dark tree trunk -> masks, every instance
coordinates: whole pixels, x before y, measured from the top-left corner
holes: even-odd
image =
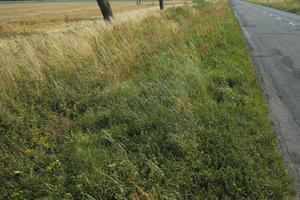
[[[164,8],[164,5],[163,0],[159,0],[160,11],[161,10],[165,9]]]
[[[102,14],[104,18],[104,20],[109,21],[110,21],[110,20],[113,16],[111,8],[108,0],[97,0],[97,2],[100,8]]]

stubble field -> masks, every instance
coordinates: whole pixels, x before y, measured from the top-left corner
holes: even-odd
[[[21,3],[1,4],[0,11],[0,38],[22,34],[23,35],[35,33],[39,33],[58,32],[66,30],[69,27],[78,25],[84,22],[97,23],[102,17],[98,6],[96,0],[93,2],[65,2],[57,3],[59,2],[43,3]],[[117,19],[127,17],[135,13],[139,14],[135,17],[138,19],[142,13],[146,12],[149,10],[159,10],[158,1],[144,1],[138,6],[135,1],[113,1],[111,4],[112,9]],[[191,1],[170,1],[165,3],[166,7],[174,5],[186,3]]]

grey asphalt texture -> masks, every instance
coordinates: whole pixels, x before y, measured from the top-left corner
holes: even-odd
[[[277,134],[279,149],[283,154],[290,171],[295,180],[295,184],[298,191],[297,199],[300,199],[299,190],[300,192],[300,15],[290,13],[238,0],[230,0],[234,12],[239,21],[241,27],[249,46],[250,53],[253,60],[257,76],[262,86],[270,112],[270,121]]]

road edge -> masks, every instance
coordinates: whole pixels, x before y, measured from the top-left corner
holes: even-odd
[[[233,13],[237,20],[241,31],[243,35],[244,40],[247,47],[248,55],[254,70],[257,81],[258,80],[260,88],[263,92],[264,100],[268,108],[268,117],[270,125],[272,130],[275,134],[277,143],[277,149],[284,159],[287,168],[289,173],[293,179],[293,182],[297,191],[295,196],[295,200],[300,200],[300,190],[299,192],[300,184],[300,170],[296,167],[292,161],[290,153],[288,147],[289,142],[284,136],[284,132],[293,132],[299,130],[299,128],[297,125],[290,112],[285,112],[288,110],[284,104],[280,99],[277,94],[276,88],[271,84],[272,80],[270,76],[264,71],[264,66],[254,54],[254,46],[250,35],[246,29],[242,26],[241,20],[234,9],[235,5],[233,0],[229,0],[230,5]],[[279,116],[275,113],[280,113],[280,116]]]

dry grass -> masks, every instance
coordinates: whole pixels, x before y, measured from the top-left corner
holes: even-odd
[[[53,61],[57,70],[64,68],[72,68],[81,59],[89,59],[93,53],[94,49],[92,41],[96,38],[102,38],[101,40],[105,41],[105,39],[99,36],[114,28],[118,32],[118,25],[125,23],[129,25],[143,19],[150,14],[154,17],[159,15],[158,6],[149,8],[136,7],[132,2],[128,3],[121,2],[112,4],[116,7],[119,3],[119,11],[111,25],[101,20],[81,20],[71,23],[72,22],[56,21],[54,26],[48,26],[47,22],[41,23],[39,18],[35,19],[36,24],[25,26],[29,31],[18,34],[18,28],[22,29],[23,27],[19,25],[13,26],[13,34],[6,37],[0,37],[0,91],[3,98],[7,91],[7,85],[11,85],[10,91],[18,90],[15,80],[23,77],[26,70],[26,76],[42,82],[46,78],[42,75],[44,70],[42,66],[46,64],[53,65]],[[115,61],[123,57],[127,59],[130,54],[130,46],[135,48],[135,44],[130,45],[126,43],[120,45],[124,47],[122,51],[118,51],[118,57],[112,56],[108,56],[107,65],[114,65]],[[103,46],[104,51],[109,51],[111,43]],[[65,61],[66,56],[71,56],[77,59]],[[176,2],[170,2],[169,6],[179,5],[183,5]],[[154,3],[144,3],[144,7],[150,6]],[[127,9],[121,8],[121,5],[128,5]],[[103,67],[100,72],[109,70]],[[46,4],[38,4],[38,6],[46,6]],[[94,5],[96,11],[98,12],[97,5]],[[13,7],[19,5],[4,5]],[[116,76],[115,72],[112,72],[112,76]],[[136,10],[129,11],[127,10],[137,8]],[[50,16],[47,21],[51,23]],[[25,6],[33,4],[21,4]],[[119,44],[114,48],[120,48]],[[95,65],[98,65],[96,58]],[[36,25],[37,29],[32,28]],[[66,5],[64,2],[60,5]],[[23,18],[26,19],[25,13]]]
[[[68,3],[46,3],[2,4],[0,8],[0,37],[5,37],[18,34],[25,34],[38,33],[50,31],[55,31],[67,28],[73,25],[77,25],[85,21],[96,21],[102,18],[102,17],[97,4],[96,2],[88,2],[84,3],[80,2]],[[133,0],[132,2],[112,2],[111,5],[114,13],[117,18],[133,11],[144,12],[145,9],[152,8],[158,9],[158,5],[157,1],[143,2],[138,7]],[[170,2],[166,2],[166,5],[171,5],[182,4],[183,1],[174,1]]]

